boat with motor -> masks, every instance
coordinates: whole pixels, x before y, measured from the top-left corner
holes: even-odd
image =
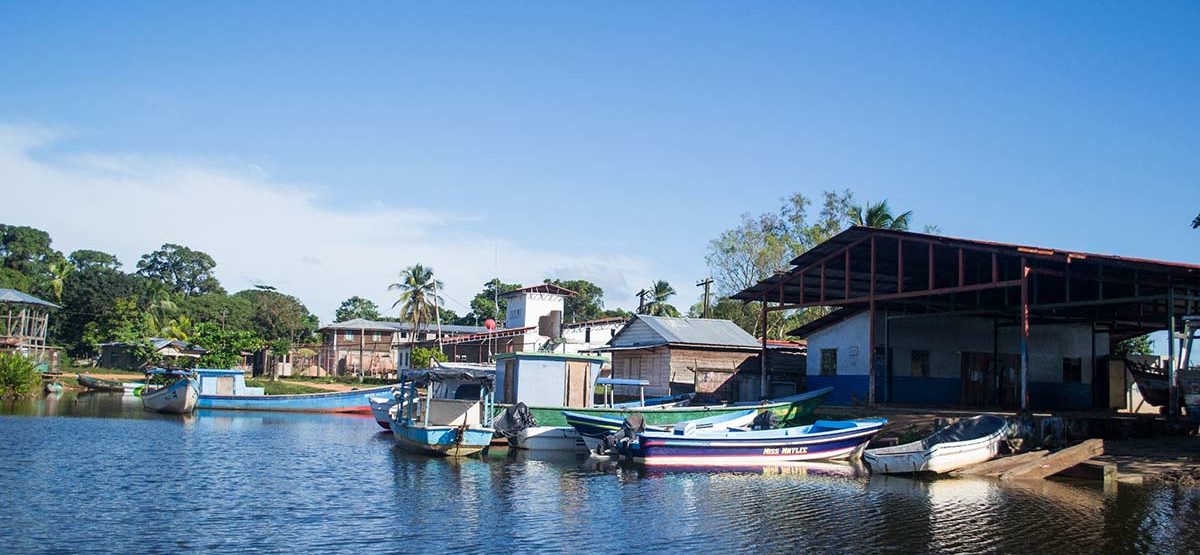
[[[757,413],[770,413],[775,421],[785,425],[810,415],[833,388],[828,387],[760,403],[745,402],[726,405],[689,407],[670,407],[659,409],[650,406],[642,409],[626,408],[581,410],[573,409],[563,413],[563,418],[579,435],[588,450],[594,452],[599,448],[604,437],[618,431],[625,420],[634,415],[638,416],[648,429],[654,427],[669,428],[678,423],[752,410]]]
[[[993,415],[981,415],[970,418],[962,419],[921,440],[901,445],[865,450],[863,458],[873,472],[883,474],[946,473],[989,460],[997,455],[1001,444],[1008,437],[1009,424],[1005,418]]]
[[[583,452],[590,449],[585,439],[561,414],[563,410],[572,411],[583,409],[572,407],[537,407],[536,414],[542,414],[541,419],[534,415],[535,411],[521,402],[504,408],[492,421],[492,427],[496,429],[498,434],[506,438],[511,447],[528,450],[568,451]],[[692,397],[691,393],[647,399],[641,394],[638,400],[615,404],[606,396],[606,408],[631,409],[646,407],[675,407],[687,404]],[[608,392],[615,385],[637,386],[643,388],[650,383],[644,380],[597,378],[594,385],[608,386]],[[558,414],[549,421],[554,422],[562,421],[564,425],[543,425],[549,413],[558,410]]]
[[[600,455],[619,454],[626,442],[636,440],[636,433],[642,431],[671,432],[676,429],[695,430],[718,430],[748,426],[752,426],[762,413],[754,409],[746,409],[738,412],[722,413],[704,418],[667,425],[646,425],[640,414],[634,414],[624,419],[608,416],[600,416],[564,411],[564,417],[580,437],[587,438],[590,452]]]
[[[197,383],[191,371],[156,368],[146,371],[146,385],[142,388],[141,397],[143,408],[150,411],[177,414],[188,414],[195,410],[199,394]]]
[[[405,389],[397,386],[392,386],[390,391],[383,394],[371,394],[366,397],[372,413],[378,425],[390,432],[390,413],[392,408],[403,402]],[[457,370],[465,370],[472,375],[495,372],[490,366],[472,363],[450,362],[441,362],[434,360],[434,366],[444,371]],[[435,396],[441,396],[441,398],[453,398],[460,385],[470,385],[457,382],[453,378],[439,383],[436,387]],[[444,397],[448,395],[452,397]]]
[[[409,401],[397,404],[390,409],[390,425],[396,445],[403,450],[420,454],[456,457],[468,456],[481,452],[489,446],[495,431],[486,425],[492,410],[494,373],[455,369],[433,368],[424,370],[413,370],[402,372],[401,395]]]
[[[739,466],[763,464],[775,464],[781,461],[801,461],[857,459],[867,444],[886,425],[886,418],[840,421],[819,420],[809,425],[770,429],[758,429],[729,427],[725,429],[708,429],[679,426],[668,432],[646,430],[637,433],[637,441],[629,443],[623,455],[639,463],[658,466]]]

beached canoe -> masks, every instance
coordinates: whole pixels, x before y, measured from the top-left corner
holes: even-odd
[[[845,421],[818,421],[810,425],[764,430],[730,428],[722,430],[689,429],[680,427],[671,432],[646,431],[638,434],[638,441],[630,445],[629,455],[634,461],[649,465],[674,466],[716,466],[758,464],[774,464],[780,461],[833,460],[856,458],[874,435],[882,429],[887,419],[864,419]]]
[[[141,397],[144,409],[150,411],[175,414],[187,414],[192,412],[196,407],[198,396],[198,386],[195,380],[190,377],[183,376],[169,384],[162,387],[143,389]]]
[[[136,389],[144,386],[144,382],[122,382],[102,379],[82,374],[76,374],[78,383],[83,387],[90,390],[112,392],[132,392]]]
[[[981,415],[972,418],[964,419],[944,428],[921,440],[901,445],[867,450],[862,457],[873,473],[892,474],[906,474],[926,472],[940,474],[984,462],[996,456],[1001,443],[1007,437],[1008,423],[1006,419],[993,415]]]
[[[302,412],[371,413],[371,408],[367,396],[388,396],[393,386],[389,385],[376,388],[354,390],[338,392],[284,395],[217,395],[203,394],[199,396],[198,408],[205,409]]]

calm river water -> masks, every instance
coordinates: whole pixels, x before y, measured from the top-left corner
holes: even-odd
[[[620,553],[682,551],[827,552],[1171,553],[1200,551],[1200,490],[1123,486],[1116,492],[1048,481],[1016,487],[987,480],[922,481],[868,476],[859,469],[842,465],[768,469],[742,473],[650,473],[572,457],[546,460],[498,449],[484,460],[446,460],[407,455],[393,448],[391,438],[366,417],[202,411],[187,418],[145,414],[136,399],[110,393],[0,405],[0,550],[7,552],[401,552],[579,552]]]

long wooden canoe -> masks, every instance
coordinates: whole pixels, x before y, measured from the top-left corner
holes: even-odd
[[[796,395],[757,403],[752,402],[710,406],[657,406],[635,407],[528,407],[537,422],[538,426],[569,426],[563,411],[596,416],[616,417],[622,420],[631,414],[640,414],[647,425],[672,425],[683,421],[700,419],[726,413],[732,413],[756,408],[760,412],[768,411],[773,412],[780,423],[789,423],[810,415],[813,411],[834,388],[827,387]]]
[[[337,392],[285,395],[219,395],[201,394],[197,407],[203,409],[303,412],[371,413],[371,408],[367,400],[368,396],[375,395],[380,396],[389,395],[393,386],[389,385],[375,388]]]

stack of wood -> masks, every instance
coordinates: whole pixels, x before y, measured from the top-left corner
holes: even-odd
[[[1107,483],[1116,481],[1117,477],[1116,465],[1090,461],[1104,453],[1103,441],[1099,439],[1090,439],[1076,445],[1054,452],[1043,450],[1034,451],[998,458],[956,471],[955,475],[966,475],[998,477],[1002,480],[1043,479],[1052,476],[1062,476],[1101,480]]]

